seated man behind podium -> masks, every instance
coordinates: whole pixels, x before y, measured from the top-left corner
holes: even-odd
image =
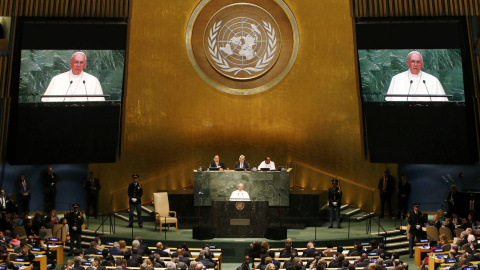
[[[249,201],[250,199],[248,192],[244,191],[244,186],[241,182],[237,187],[237,190],[232,192],[230,199],[232,201]]]
[[[249,163],[245,161],[245,157],[244,155],[240,155],[239,159],[240,160],[236,162],[234,168],[237,169],[242,169],[249,170],[250,168],[250,167]]]
[[[86,55],[82,52],[75,52],[72,57],[69,63],[72,70],[60,74],[53,77],[44,95],[104,95],[100,84],[96,77],[83,71],[83,70],[87,65]],[[105,101],[104,97],[44,97],[40,100],[43,102],[52,102],[75,101]]]
[[[211,162],[210,167],[211,168],[219,168],[220,171],[222,171],[226,169],[226,168],[223,162],[220,161],[219,155],[215,155],[213,160],[215,161]]]
[[[424,64],[422,55],[417,51],[413,51],[408,54],[406,62],[410,70],[395,75],[392,79],[388,90],[387,95],[410,95],[407,97],[386,97],[385,101],[448,101],[448,97],[415,97],[415,95],[445,95],[445,92],[439,80],[434,76],[422,71],[421,70]]]
[[[264,161],[262,161],[260,165],[258,167],[259,171],[260,170],[263,168],[269,168],[269,169],[274,171],[275,169],[276,171],[275,165],[273,161],[272,162],[270,157],[266,157]]]

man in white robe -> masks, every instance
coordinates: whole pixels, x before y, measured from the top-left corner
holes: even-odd
[[[249,194],[245,191],[243,189],[244,187],[242,183],[241,183],[237,185],[237,190],[232,192],[230,199],[232,201],[249,201],[250,199]]]
[[[258,168],[259,170],[263,168],[269,168],[269,169],[274,171],[275,169],[276,171],[275,165],[273,161],[272,162],[270,157],[266,157],[264,161],[262,161]]]
[[[413,51],[409,53],[407,63],[409,70],[396,75],[392,79],[388,90],[387,95],[407,95],[409,96],[401,97],[390,96],[385,97],[385,101],[448,101],[448,97],[430,97],[436,95],[445,95],[445,92],[441,84],[437,78],[421,70],[424,64],[422,56],[419,52]],[[416,97],[416,95],[430,95],[425,97]]]
[[[53,77],[44,95],[104,95],[100,84],[97,78],[83,71],[87,64],[85,54],[81,52],[77,52],[73,54],[70,62],[71,70]],[[41,101],[43,102],[86,101],[105,101],[105,97],[42,97]]]

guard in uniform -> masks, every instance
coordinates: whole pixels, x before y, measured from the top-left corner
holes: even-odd
[[[342,194],[342,190],[338,186],[339,181],[335,178],[331,180],[332,184],[332,186],[328,191],[328,197],[330,213],[330,223],[328,228],[332,228],[333,226],[333,217],[335,211],[335,215],[337,224],[337,228],[341,228],[340,214],[340,210]]]
[[[420,204],[418,203],[414,203],[414,211],[408,213],[408,224],[410,225],[409,234],[409,254],[410,258],[413,258],[415,241],[415,237],[416,237],[418,242],[421,239],[423,239],[424,233],[422,228],[425,222],[425,218],[422,212],[419,211],[419,208]]]
[[[80,249],[81,247],[81,241],[82,227],[84,220],[83,215],[84,214],[79,211],[79,206],[76,202],[71,206],[73,207],[73,211],[67,214],[67,222],[69,227],[70,241],[70,254],[74,255],[73,254],[74,247],[75,248]]]
[[[141,198],[143,194],[143,190],[142,186],[138,181],[139,175],[137,174],[132,174],[133,182],[129,184],[128,190],[129,202],[130,209],[129,220],[129,224],[128,226],[129,228],[133,227],[134,209],[136,209],[137,213],[138,222],[139,228],[143,228],[143,225],[141,213],[142,213],[141,206]]]

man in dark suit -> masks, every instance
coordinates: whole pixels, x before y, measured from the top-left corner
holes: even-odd
[[[8,200],[5,194],[5,190],[4,189],[0,189],[0,212],[6,212],[7,206],[7,200]]]
[[[30,182],[26,179],[24,174],[21,174],[19,179],[16,182],[16,186],[18,201],[19,212],[22,213],[30,213],[29,204],[31,197],[31,186]]]
[[[131,252],[131,256],[129,260],[127,262],[127,267],[139,267],[140,265],[143,261],[142,256],[138,254],[138,249],[132,249]],[[128,252],[124,253],[127,254]]]
[[[45,213],[50,213],[52,209],[55,209],[56,201],[56,190],[57,192],[56,186],[58,179],[57,180],[57,176],[53,171],[53,169],[50,165],[45,172],[42,173],[42,179],[44,195],[44,209]]]
[[[410,225],[409,234],[409,254],[410,258],[413,258],[414,249],[414,242],[416,236],[418,242],[422,237],[423,239],[423,232],[422,228],[424,223],[425,223],[425,218],[422,212],[419,211],[419,208],[420,204],[418,203],[414,203],[414,211],[410,212],[408,215],[408,224]]]
[[[311,241],[307,244],[307,248],[304,251],[302,257],[311,257],[313,258],[316,251],[316,250],[312,241]]]
[[[409,182],[407,182],[407,177],[404,175],[402,175],[401,180],[398,185],[398,193],[397,197],[398,201],[398,206],[397,219],[401,219],[399,218],[405,219],[407,214],[408,204],[409,199],[411,191],[411,186]]]
[[[330,214],[330,223],[328,228],[332,228],[333,226],[333,217],[335,211],[335,215],[337,224],[337,228],[341,228],[340,217],[340,208],[341,204],[342,192],[341,188],[338,187],[338,179],[333,179],[331,180],[332,184],[332,186],[328,191],[328,195]]]
[[[215,155],[213,160],[215,161],[211,162],[210,167],[211,168],[219,168],[221,171],[226,169],[226,168],[223,162],[220,161],[219,155]]]
[[[179,261],[184,263],[188,266],[189,266],[191,261],[190,260],[188,257],[184,257],[184,252],[183,248],[177,248],[177,252],[176,256],[178,257]]]
[[[395,180],[389,175],[388,171],[385,171],[382,178],[381,177],[379,181],[378,188],[380,193],[381,205],[381,216],[379,217],[383,218],[384,216],[384,207],[386,203],[388,206],[388,212],[391,218],[393,214],[391,210],[391,199],[394,188],[394,184]]]
[[[240,155],[239,159],[240,160],[236,162],[234,166],[235,169],[241,169],[250,170],[250,166],[248,162],[245,161],[245,157],[244,155]]]
[[[445,202],[447,202],[447,212],[450,217],[452,214],[453,213],[458,213],[458,206],[459,198],[460,194],[459,194],[455,185],[452,185]]]
[[[18,210],[18,204],[16,200],[15,199],[15,195],[14,193],[10,193],[7,201],[6,212],[9,213],[15,213],[20,214],[20,212]]]
[[[98,243],[96,241],[92,241],[90,244],[90,247],[84,251],[84,254],[95,254],[100,251],[97,247]]]
[[[157,249],[156,248],[155,253],[159,254],[161,258],[162,257],[170,257],[170,254],[167,252],[163,250],[163,246],[162,242],[158,242],[156,245]]]
[[[101,188],[99,181],[99,179],[94,177],[94,174],[91,170],[87,179],[84,183],[83,187],[85,191],[87,204],[86,211],[86,215],[88,219],[91,215],[92,207],[93,209],[93,214],[94,218],[98,218],[98,207],[99,191]]]
[[[250,262],[250,258],[249,256],[245,256],[244,259],[244,261],[241,266],[236,269],[245,270],[250,270],[250,265],[249,267]]]
[[[133,227],[133,223],[134,211],[136,208],[138,221],[139,228],[143,228],[141,203],[141,198],[143,194],[143,190],[142,186],[139,182],[138,184],[139,175],[137,174],[133,174],[132,177],[133,178],[133,182],[129,184],[128,190],[129,202],[130,210],[129,219],[129,223],[128,228],[132,228]]]
[[[73,211],[67,214],[67,217],[66,217],[69,228],[70,240],[70,254],[73,254],[74,248],[81,249],[81,242],[82,226],[84,221],[83,216],[83,215],[79,210],[79,206],[76,202],[72,205],[73,207]]]

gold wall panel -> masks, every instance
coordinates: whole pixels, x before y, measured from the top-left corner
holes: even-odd
[[[362,149],[361,122],[355,65],[354,32],[350,1],[328,0],[319,1],[301,0],[291,0],[285,1],[296,17],[300,32],[300,47],[296,62],[284,80],[269,90],[255,95],[241,96],[224,93],[211,87],[197,75],[188,58],[185,45],[185,32],[189,17],[199,1],[142,0],[131,2],[131,17],[129,21],[128,67],[121,158],[116,164],[92,164],[91,168],[100,176],[102,183],[102,211],[123,209],[127,207],[126,188],[130,182],[132,173],[140,174],[140,182],[150,182],[149,192],[156,190],[175,190],[193,183],[193,170],[198,162],[207,167],[216,153],[230,169],[240,154],[244,154],[253,166],[258,166],[266,155],[271,156],[278,166],[296,161],[366,186],[375,187],[385,168],[385,164],[370,164],[364,157]],[[295,180],[309,189],[324,189],[330,185],[330,177],[320,177],[317,171],[301,170]],[[371,191],[362,191],[343,182],[345,201],[367,208],[372,207],[356,200],[368,200],[372,195]],[[117,191],[112,201],[111,191]],[[164,174],[169,171],[176,171],[171,174]]]

